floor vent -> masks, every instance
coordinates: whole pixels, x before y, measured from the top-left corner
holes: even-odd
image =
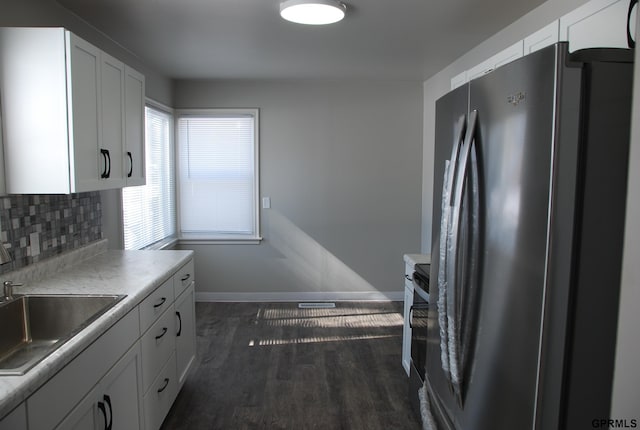
[[[335,303],[331,302],[308,302],[304,303],[298,303],[298,308],[303,309],[319,309],[330,308],[334,308],[336,307]]]

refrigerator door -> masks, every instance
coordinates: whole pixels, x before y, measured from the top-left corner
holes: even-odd
[[[434,226],[440,226],[440,234],[434,234],[432,255],[441,257],[432,261],[432,277],[445,274],[432,288],[432,304],[430,308],[427,359],[427,383],[433,418],[438,428],[452,428],[468,430],[504,430],[533,428],[535,421],[542,320],[547,264],[552,166],[554,147],[557,56],[554,48],[542,50],[501,68],[440,99],[437,104],[436,127]],[[472,132],[462,145],[457,158],[455,148],[459,116],[465,113],[467,100],[462,95],[469,91],[466,131]]]

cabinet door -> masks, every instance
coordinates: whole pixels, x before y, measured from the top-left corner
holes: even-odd
[[[102,138],[100,148],[101,162],[106,158],[107,166],[106,172],[101,172],[102,185],[100,189],[114,188],[124,186],[124,146],[125,126],[124,113],[125,99],[124,95],[125,77],[125,67],[123,63],[102,52],[101,57],[101,90],[100,94],[101,110],[101,123]]]
[[[143,427],[141,420],[142,416],[142,387],[140,373],[140,346],[137,342],[117,363],[91,392],[81,401],[56,429],[63,430],[102,430],[109,428],[127,430],[136,430]]]
[[[179,390],[182,386],[195,360],[196,348],[195,325],[195,317],[194,282],[190,285],[175,302],[175,311],[177,320],[176,335],[176,360],[178,383]]]
[[[468,81],[467,75],[467,71],[463,71],[463,72],[455,76],[451,79],[451,90],[463,85]]]
[[[524,39],[524,54],[526,55],[558,42],[559,38],[559,21],[557,20],[532,34]]]
[[[26,410],[25,403],[22,403],[7,415],[0,421],[0,430],[27,430],[27,425]]]
[[[125,167],[126,185],[131,186],[144,185],[146,182],[145,167],[145,79],[143,75],[129,67],[125,67],[125,145],[126,149],[125,158]]]
[[[468,81],[484,75],[503,65],[522,57],[523,55],[523,41],[519,41],[513,45],[503,50],[476,66],[467,71],[467,77]]]
[[[107,166],[106,158],[100,154],[99,149],[101,144],[100,81],[101,66],[99,49],[69,32],[66,31],[68,55],[67,69],[68,89],[68,115],[71,133],[69,139],[71,161],[71,191],[76,192],[97,190],[101,188],[100,173],[105,171]]]
[[[569,51],[573,52],[580,49],[598,47],[615,47],[628,48],[627,33],[627,25],[629,24],[632,35],[635,35],[635,14],[631,18],[630,23],[627,22],[628,11],[630,0],[593,0],[560,18],[560,40],[569,41]]]
[[[144,428],[141,421],[142,415],[142,397],[143,399],[141,372],[141,355],[139,343],[136,343],[129,352],[109,374],[102,385],[102,400],[110,399],[110,422],[113,429],[131,430]]]

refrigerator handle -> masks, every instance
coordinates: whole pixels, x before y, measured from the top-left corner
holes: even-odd
[[[466,131],[466,115],[462,115],[459,119],[455,128],[457,131],[455,140],[453,144],[451,158],[445,162],[445,169],[443,177],[443,183],[441,205],[440,246],[439,250],[438,283],[438,288],[439,294],[437,304],[439,329],[440,335],[441,362],[443,371],[447,380],[451,382],[451,375],[449,365],[447,302],[446,301],[448,280],[447,279],[447,253],[449,236],[450,216],[450,208],[451,192],[453,188],[453,182],[457,168],[458,154],[463,143]]]
[[[448,352],[452,387],[459,404],[462,405],[462,392],[461,388],[463,381],[464,363],[461,358],[466,351],[463,338],[464,313],[463,309],[467,308],[469,292],[464,284],[469,278],[465,272],[458,278],[459,268],[466,269],[466,264],[460,265],[458,261],[458,249],[463,196],[468,173],[476,168],[470,169],[469,165],[472,158],[471,152],[473,147],[475,152],[475,131],[477,120],[477,111],[472,111],[469,116],[469,123],[463,145],[460,151],[459,167],[457,171],[455,182],[455,190],[452,196],[451,216],[447,252],[447,285],[446,311],[448,318]],[[477,206],[477,189],[472,191],[472,206]],[[468,331],[464,330],[465,339]],[[473,257],[468,261],[472,264]],[[472,241],[475,235],[472,231]],[[474,182],[472,177],[470,183]],[[471,246],[477,246],[472,243]]]

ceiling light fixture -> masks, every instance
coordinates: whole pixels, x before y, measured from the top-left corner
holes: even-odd
[[[287,0],[280,3],[280,16],[286,20],[297,23],[311,25],[323,25],[338,22],[344,18],[346,10],[346,6],[342,2],[335,0]]]

